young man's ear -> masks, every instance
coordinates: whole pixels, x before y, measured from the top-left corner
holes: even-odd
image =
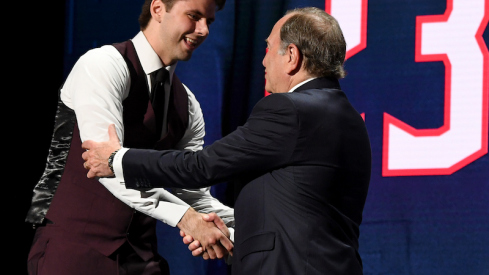
[[[150,7],[151,14],[154,19],[160,23],[161,23],[162,13],[166,12],[165,6],[163,2],[160,1],[162,0],[153,0],[151,4],[151,9]]]

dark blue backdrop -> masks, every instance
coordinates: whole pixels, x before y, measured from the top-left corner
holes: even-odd
[[[486,45],[489,41],[489,32],[486,27],[489,16],[489,1],[479,0],[370,0],[365,2],[365,47],[349,58],[345,65],[348,75],[341,83],[343,89],[359,112],[364,113],[373,149],[373,168],[370,188],[364,212],[364,220],[361,226],[360,249],[366,274],[489,274],[489,158],[487,151],[489,58]],[[445,64],[441,62],[415,62],[416,17],[424,15],[443,15],[449,6],[455,11],[468,2],[484,3],[485,18],[479,22],[482,37],[481,52],[485,53],[483,94],[482,143],[478,156],[450,173],[383,176],[383,158],[385,158],[384,113],[391,115],[418,129],[432,129],[444,126],[445,88]],[[190,61],[178,63],[177,72],[184,83],[194,92],[202,107],[206,124],[206,144],[210,144],[243,123],[254,105],[264,94],[264,71],[261,63],[266,46],[264,41],[274,24],[287,9],[305,6],[327,7],[328,1],[318,0],[227,0],[225,8],[217,14],[208,39],[195,53]],[[91,48],[132,38],[139,31],[137,20],[142,0],[67,0],[65,9],[64,54],[63,79],[79,56]],[[221,261],[204,261],[192,257],[178,236],[178,231],[163,224],[158,224],[160,253],[169,260],[172,274],[227,274],[227,266]],[[233,206],[234,191],[231,183],[222,183],[212,188],[216,197]],[[55,98],[56,90],[52,90],[51,98]]]

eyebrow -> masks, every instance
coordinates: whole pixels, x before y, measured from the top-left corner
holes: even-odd
[[[200,17],[204,17],[205,19],[205,17],[200,11],[196,10],[192,10],[189,12],[192,12],[200,16]],[[213,17],[211,18],[206,18],[208,23],[209,23],[209,25],[213,23],[215,20],[215,18]]]

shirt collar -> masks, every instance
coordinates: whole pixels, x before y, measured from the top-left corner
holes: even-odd
[[[293,92],[295,90],[299,87],[307,83],[308,82],[313,80],[317,78],[316,77],[312,77],[296,85],[291,89],[287,92],[289,93]]]
[[[140,31],[132,40],[137,54],[141,63],[142,68],[147,75],[163,67],[164,65],[159,57],[150,44],[147,40],[142,31]],[[172,81],[174,72],[176,68],[177,63],[170,66],[166,66],[166,68],[169,72],[170,86]]]

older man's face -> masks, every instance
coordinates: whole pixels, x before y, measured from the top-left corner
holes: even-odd
[[[285,21],[290,17],[290,15],[286,15],[276,23],[271,32],[269,36],[266,40],[267,44],[267,52],[264,58],[262,63],[265,68],[265,77],[266,81],[265,90],[271,93],[284,93],[288,92],[287,87],[287,74],[284,70],[287,58],[288,58],[286,54],[284,55],[279,54],[280,48],[280,30]]]

